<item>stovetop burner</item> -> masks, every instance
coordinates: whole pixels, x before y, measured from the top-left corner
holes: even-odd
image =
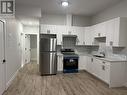
[[[78,58],[79,57],[78,54],[75,53],[74,49],[62,49],[61,52],[62,53],[64,57],[77,57]]]

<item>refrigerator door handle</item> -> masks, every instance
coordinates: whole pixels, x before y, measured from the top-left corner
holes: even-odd
[[[52,72],[52,63],[53,59],[52,56],[52,52],[50,55],[50,75]]]
[[[53,39],[51,37],[50,42],[50,51],[53,51]]]
[[[57,42],[55,38],[54,40],[53,49],[53,51],[56,51],[56,46]]]

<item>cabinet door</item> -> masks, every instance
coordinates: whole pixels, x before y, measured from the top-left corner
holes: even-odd
[[[115,18],[114,21],[115,25],[114,26],[114,31],[115,31],[113,35],[113,46],[120,46],[121,45],[122,46],[120,42],[120,34],[118,34],[123,31],[121,30],[120,32],[120,18]],[[125,30],[126,25],[124,28]],[[122,28],[124,26],[123,24]],[[123,35],[122,38],[124,37]],[[123,40],[122,42],[124,42]],[[122,34],[123,33],[121,33],[121,34]],[[126,35],[126,34],[125,33],[125,35]],[[124,46],[124,45],[123,44],[123,46]]]
[[[87,61],[86,56],[80,56],[79,59],[79,70],[85,70],[86,69],[86,65]]]
[[[47,34],[47,32],[48,26],[46,25],[41,25],[41,28],[40,33]]]
[[[76,44],[79,45],[83,45],[84,40],[84,36],[85,28],[83,27],[73,27],[73,35],[77,35],[77,40]]]
[[[58,57],[57,60],[57,71],[63,71],[63,56],[56,56]]]
[[[100,78],[100,74],[101,64],[101,60],[94,58],[93,61],[93,68],[92,72],[93,70],[92,74],[98,77],[99,78]]]
[[[67,25],[67,30],[66,35],[75,35],[75,27],[73,26],[74,27],[68,26]]]
[[[104,79],[106,83],[108,83],[109,85],[110,81],[110,63],[107,63],[106,61],[105,68],[105,79]]]
[[[106,23],[104,22],[96,25],[94,25],[94,30],[95,34],[94,32],[94,37],[106,37]]]
[[[56,28],[57,40],[57,45],[62,45],[62,35],[66,34],[67,31],[65,26],[57,26]]]
[[[100,66],[100,74],[99,78],[104,81],[105,81],[106,73],[106,69],[105,62],[101,61]]]
[[[56,27],[58,26],[54,25],[41,25],[41,29],[40,33],[47,34],[56,34]]]
[[[93,69],[93,59],[94,58],[90,57],[87,56],[86,60],[87,58],[86,69],[89,73],[92,73],[93,71],[92,67]]]
[[[100,37],[106,37],[106,24],[107,26],[106,22],[104,22],[99,25],[99,29]],[[98,33],[98,35],[99,35],[99,34]]]
[[[98,37],[98,24],[96,25],[94,25],[93,28],[94,33],[94,37]]]
[[[93,37],[92,31],[92,27],[87,27],[85,28],[84,39],[84,44],[87,45],[92,45],[93,43],[94,38]]]
[[[99,76],[98,77],[102,80],[107,83],[109,83],[110,71],[110,63],[100,60],[99,72]]]
[[[114,40],[113,36],[115,32],[115,21],[114,20],[111,20],[106,22],[107,23],[107,27],[106,38],[106,45],[109,46],[113,46],[114,44]]]

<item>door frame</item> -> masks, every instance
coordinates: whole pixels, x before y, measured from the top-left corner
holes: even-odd
[[[23,39],[22,43],[23,47],[22,45],[23,49],[23,51],[22,55],[23,59],[23,63],[25,62],[25,48],[24,50],[25,46],[25,35],[36,35],[37,37],[37,64],[39,64],[39,33],[23,33]],[[23,65],[22,63],[22,68],[24,65],[24,63]]]
[[[30,62],[30,56],[32,55],[30,54],[30,35],[29,34],[25,34],[25,43],[24,44],[25,44],[25,48],[24,48],[25,50],[24,51],[25,53],[24,53],[25,55],[24,56],[25,56],[25,63],[24,64],[28,64]],[[28,44],[29,44],[29,46],[27,45],[27,42],[29,42]],[[29,57],[28,57],[28,52],[29,52]],[[29,48],[28,47],[29,47]],[[27,54],[26,54],[27,53]]]
[[[0,19],[0,22],[4,23],[3,24],[3,53],[4,55],[3,54],[4,59],[2,59],[6,61],[6,23],[4,19]],[[4,75],[3,80],[3,84],[2,82],[3,86],[3,92],[7,89],[6,84],[6,62],[4,62],[3,71],[3,77]]]

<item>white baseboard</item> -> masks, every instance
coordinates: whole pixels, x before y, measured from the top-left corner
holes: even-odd
[[[6,84],[6,91],[8,88],[11,84],[14,79],[17,75],[19,71],[21,68],[21,67],[17,69],[17,70],[12,77]]]

